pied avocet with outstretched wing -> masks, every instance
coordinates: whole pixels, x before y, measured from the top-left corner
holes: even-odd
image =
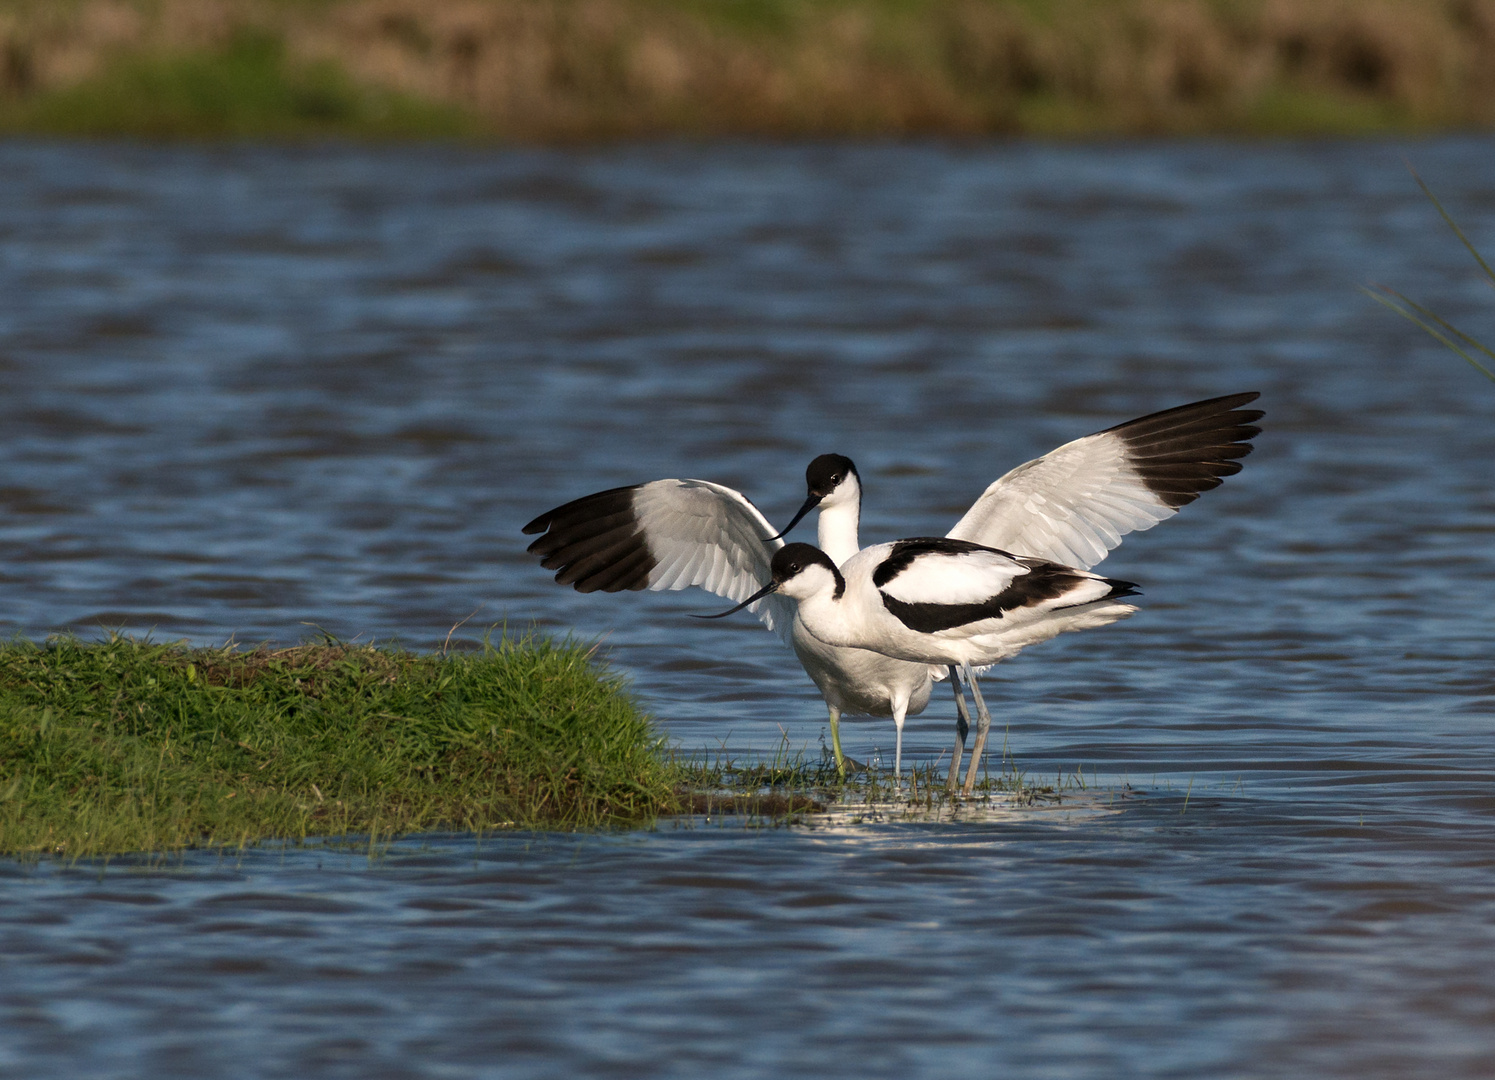
[[[1244,408],[1260,395],[1241,393],[1197,402],[1150,415],[1080,438],[1015,468],[990,485],[948,536],[1086,569],[1102,559],[1129,532],[1150,528],[1242,468],[1262,412]],[[526,534],[544,533],[528,547],[557,578],[583,592],[699,587],[738,602],[768,583],[771,559],[784,542],[750,500],[730,487],[701,480],[665,479],[590,494],[540,515],[523,527]],[[760,619],[790,643],[827,704],[837,768],[843,768],[838,719],[844,713],[892,716],[897,730],[895,769],[901,768],[901,734],[905,716],[920,713],[929,701],[932,677],[945,671],[863,650],[829,646],[797,624],[792,603],[771,595],[751,606]],[[819,547],[839,566],[858,552],[861,484],[853,462],[842,455],[821,455],[806,469],[809,495],[790,527],[817,506]],[[959,714],[957,748],[963,748],[967,717],[957,679],[954,686]],[[952,760],[952,786],[960,763]]]

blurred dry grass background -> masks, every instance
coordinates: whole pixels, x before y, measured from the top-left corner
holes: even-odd
[[[634,0],[0,0],[0,125],[10,129],[191,135],[351,128],[377,134],[395,102],[393,134],[454,134],[545,141],[674,134],[745,134],[778,136],[1019,133],[1064,134],[1281,133],[1440,129],[1495,126],[1495,0]],[[202,94],[225,57],[238,57],[241,81],[217,89],[219,115],[257,79],[295,91],[267,96],[256,120],[177,122],[196,106],[180,101],[148,123],[120,105],[140,97]],[[263,121],[280,108],[300,109],[304,121],[288,126]],[[262,44],[256,60],[241,48],[246,39]],[[294,90],[310,78],[315,91]]]

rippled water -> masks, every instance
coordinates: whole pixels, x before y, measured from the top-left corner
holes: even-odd
[[[1154,409],[1244,388],[1262,390],[1266,429],[1244,472],[1157,530],[1129,538],[1104,569],[1144,586],[1144,610],[1126,623],[1038,647],[995,672],[987,691],[1021,767],[1040,778],[1083,770],[1093,793],[1067,806],[950,822],[838,822],[769,831],[693,821],[625,835],[413,838],[375,860],[329,847],[80,866],[0,864],[0,1076],[997,1076],[1486,1077],[1495,1074],[1495,671],[1495,387],[1355,291],[1368,279],[1397,284],[1493,338],[1492,298],[1400,164],[1408,154],[1487,251],[1495,251],[1495,144],[1472,140],[1421,143],[930,146],[650,146],[577,153],[0,145],[0,630],[33,634],[109,626],[198,642],[296,640],[314,630],[428,647],[471,614],[458,638],[504,623],[597,635],[683,748],[819,750],[824,709],[790,656],[752,621],[701,626],[683,615],[721,606],[702,594],[583,596],[558,588],[524,554],[518,526],[549,505],[596,489],[663,476],[702,476],[742,487],[777,521],[799,505],[804,463],[827,449],[853,455],[867,483],[866,539],[944,531],[990,478],[1062,441]],[[947,747],[950,707],[939,693],[904,747],[929,760]],[[892,726],[863,720],[844,729],[854,756],[887,754]]]

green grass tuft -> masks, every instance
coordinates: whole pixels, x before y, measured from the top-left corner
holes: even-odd
[[[331,62],[297,66],[288,60],[280,37],[242,30],[221,51],[122,56],[93,79],[11,103],[0,117],[7,130],[69,136],[197,139],[253,137],[293,138],[335,135],[357,138],[461,138],[479,130],[475,121],[455,106],[419,100],[389,90],[361,87]]]
[[[96,644],[63,637],[40,644],[18,639],[0,647],[0,854],[57,853],[75,857],[353,834],[377,837],[435,829],[484,830],[507,826],[576,828],[635,822],[676,808],[678,768],[619,680],[601,669],[583,646],[540,639],[507,640],[474,653],[429,656],[339,643],[280,649],[192,649],[116,636]]]

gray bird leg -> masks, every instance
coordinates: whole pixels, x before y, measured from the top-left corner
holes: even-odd
[[[953,795],[959,782],[959,773],[964,754],[966,738],[970,727],[970,718],[957,667],[952,664],[948,669],[957,707],[956,737],[947,782],[947,793]]]
[[[906,715],[909,702],[907,696],[894,697],[891,702],[896,732],[895,765],[895,786],[901,785],[901,745]]]
[[[991,723],[991,717],[980,692],[976,678],[968,663],[963,663],[962,668],[970,688],[977,708],[979,725],[977,735],[963,789],[963,795],[968,796],[972,793],[978,769],[983,757]]]

